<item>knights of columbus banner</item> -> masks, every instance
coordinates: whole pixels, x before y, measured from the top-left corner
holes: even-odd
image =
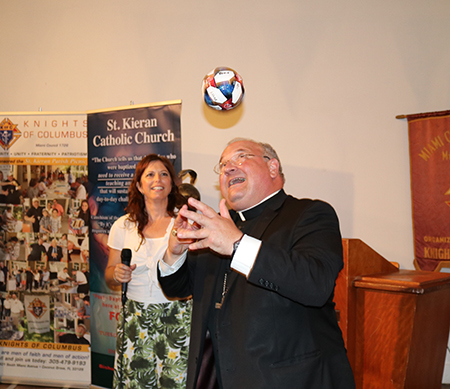
[[[180,124],[181,100],[147,105],[132,106],[88,112],[88,140],[89,204],[91,213],[90,266],[91,305],[92,319],[91,323],[92,347],[91,351],[92,369],[92,384],[104,387],[111,387],[114,361],[117,319],[121,309],[120,287],[116,290],[112,290],[107,286],[104,275],[109,251],[107,244],[109,229],[116,220],[125,213],[125,208],[128,203],[128,188],[133,178],[137,163],[148,154],[153,153],[165,156],[173,162],[176,172],[181,171],[181,137]]]
[[[443,266],[450,267],[450,122],[450,111],[423,114],[407,115],[409,131],[411,174],[413,224],[414,236],[415,266],[421,270],[431,271],[438,270]]]
[[[46,386],[59,383],[64,376],[65,385],[73,387],[88,387],[90,383],[90,344],[88,210],[86,190],[87,174],[87,121],[85,113],[77,112],[58,113],[42,112],[35,113],[3,112],[0,116],[0,363],[0,382],[5,382]]]

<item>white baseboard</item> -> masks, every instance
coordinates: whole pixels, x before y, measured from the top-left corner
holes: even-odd
[[[446,354],[446,357],[445,362],[443,375],[442,379],[442,383],[448,384],[449,382],[450,384],[450,353],[449,351],[450,347],[450,343],[449,343]]]
[[[446,384],[450,384],[450,363],[446,363],[444,367],[444,370],[442,379],[442,383]]]

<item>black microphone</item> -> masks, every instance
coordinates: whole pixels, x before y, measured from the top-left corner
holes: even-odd
[[[130,266],[131,261],[132,253],[131,249],[128,248],[124,248],[121,252],[121,262],[127,266]],[[122,283],[122,305],[123,303],[124,305],[127,300],[127,295],[126,297],[127,291],[127,287],[128,283]]]

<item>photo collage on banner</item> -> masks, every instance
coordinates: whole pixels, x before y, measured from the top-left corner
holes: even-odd
[[[3,382],[36,382],[48,383],[60,381],[63,376],[66,383],[90,385],[90,353],[91,333],[90,324],[89,257],[90,214],[87,199],[87,114],[73,113],[48,114],[44,113],[0,113],[0,298],[1,302],[0,333],[0,373]]]
[[[107,241],[110,228],[117,219],[124,214],[128,201],[128,189],[139,161],[148,154],[155,153],[166,157],[173,162],[176,172],[181,171],[181,138],[180,123],[181,101],[177,100],[170,102],[131,106],[105,110],[88,112],[88,132],[89,204],[91,212],[91,268],[90,277],[92,313],[91,324],[92,345],[91,349],[92,371],[92,384],[111,388],[114,364],[117,320],[121,310],[120,286],[115,290],[111,290],[105,282],[105,270],[108,260],[108,252]]]

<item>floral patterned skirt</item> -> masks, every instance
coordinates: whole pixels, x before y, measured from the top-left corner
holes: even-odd
[[[113,388],[138,388],[181,389],[186,387],[187,362],[189,346],[191,311],[191,301],[178,301],[154,304],[149,304],[146,308],[144,304],[129,299],[126,303],[126,315],[124,324],[122,313],[118,321]]]

